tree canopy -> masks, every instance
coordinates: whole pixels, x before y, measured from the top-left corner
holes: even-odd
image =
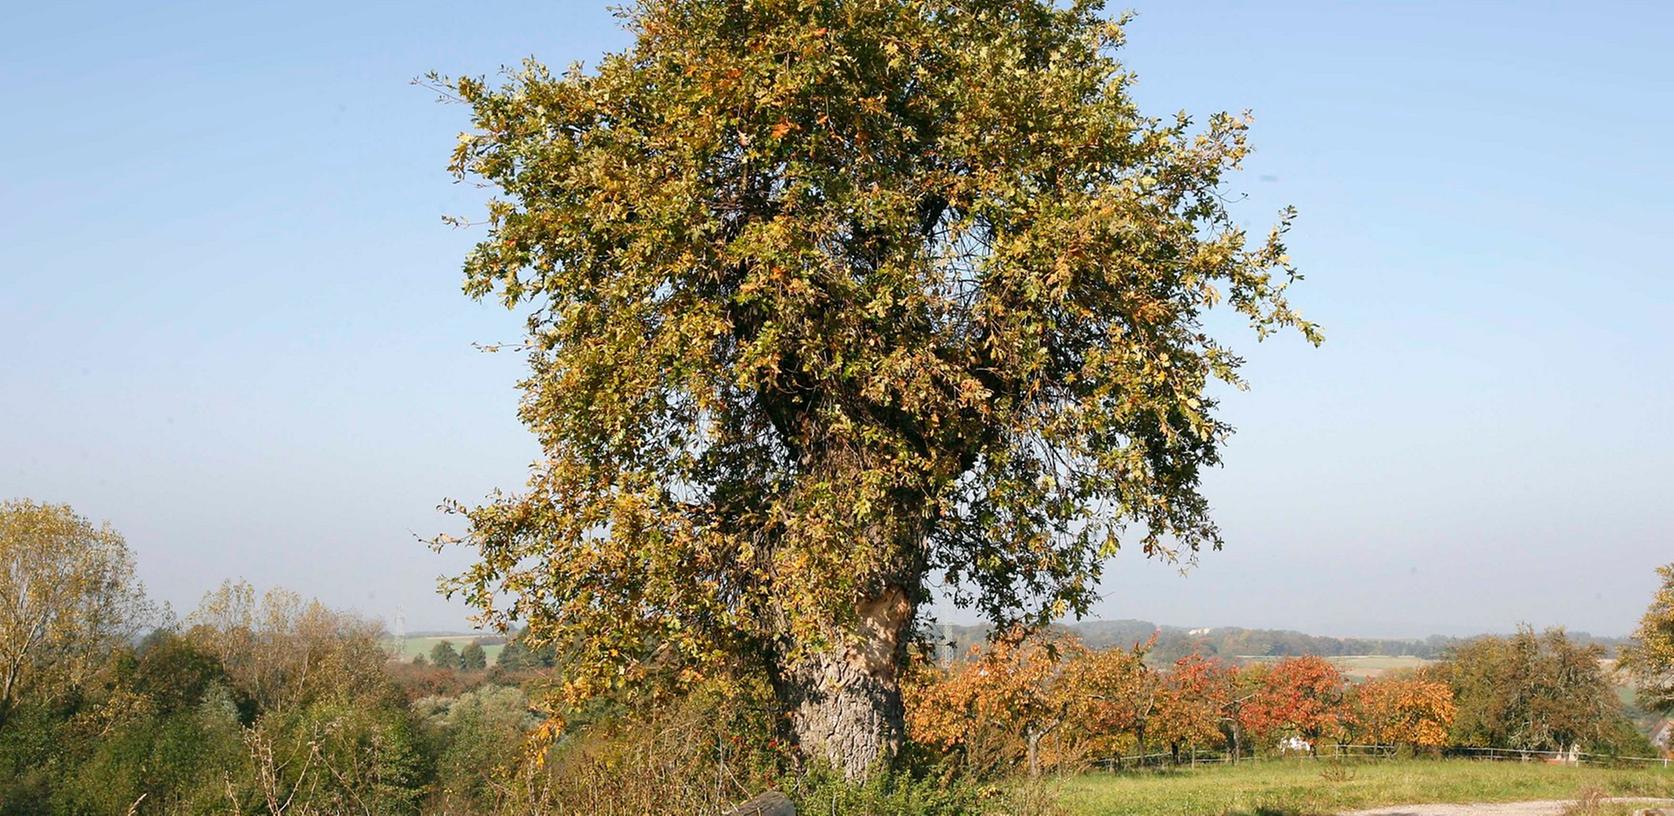
[[[1570,639],[1560,628],[1537,634],[1526,626],[1510,637],[1480,637],[1455,647],[1446,660],[1426,672],[1454,688],[1456,711],[1451,737],[1453,744],[1559,751],[1578,745],[1585,750],[1641,755],[1647,750],[1643,736],[1637,734],[1623,713],[1621,701],[1599,662],[1603,652],[1597,645],[1585,646]]]
[[[480,670],[485,669],[487,665],[486,652],[480,642],[473,640],[462,649],[459,656],[460,667],[466,670]]]
[[[98,528],[67,505],[38,504],[28,500],[0,501],[0,723],[22,690],[46,677],[57,676],[60,687],[73,687],[98,658],[138,630],[146,608],[143,588],[136,576],[132,555],[121,535],[106,525]]]
[[[432,647],[429,657],[429,662],[438,668],[457,669],[462,667],[461,657],[451,641],[445,640],[440,640]]]
[[[1674,562],[1657,569],[1662,582],[1633,636],[1632,643],[1622,650],[1622,664],[1634,677],[1642,706],[1662,713],[1674,713]]]
[[[1286,326],[1320,339],[1284,298],[1294,273],[1282,239],[1290,213],[1266,236],[1251,239],[1230,214],[1223,183],[1247,153],[1245,116],[1145,116],[1128,93],[1133,76],[1115,57],[1124,29],[1093,0],[1058,4],[1037,0],[644,0],[625,13],[633,46],[559,74],[531,61],[496,86],[474,76],[438,84],[472,109],[451,169],[498,192],[464,268],[466,293],[528,310],[529,370],[520,414],[544,448],[525,491],[461,510],[479,560],[450,584],[504,628],[525,620],[534,636],[573,651],[569,693],[581,697],[738,670],[771,675],[803,748],[857,775],[900,740],[899,667],[931,581],[1002,627],[1086,610],[1105,559],[1124,545],[1172,559],[1221,543],[1199,483],[1231,430],[1218,416],[1212,381],[1238,384],[1239,357],[1211,333],[1205,315],[1224,304],[1263,337]]]

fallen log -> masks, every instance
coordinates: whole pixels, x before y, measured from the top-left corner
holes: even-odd
[[[782,793],[778,791],[767,791],[751,799],[729,812],[726,816],[795,816],[796,812],[794,804]]]

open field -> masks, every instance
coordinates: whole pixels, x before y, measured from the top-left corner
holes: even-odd
[[[1597,787],[1610,796],[1674,796],[1674,768],[1655,767],[1632,769],[1557,766],[1535,763],[1454,760],[1410,760],[1340,764],[1308,760],[1276,760],[1202,769],[1119,774],[1092,773],[1058,782],[1067,811],[1078,816],[1309,816],[1396,804],[1440,802],[1503,802],[1576,798],[1583,789]]]
[[[417,655],[424,655],[428,658],[429,653],[439,641],[451,641],[457,652],[472,641],[485,637],[477,635],[446,635],[444,636],[410,636],[405,639],[404,648],[398,649],[398,643],[393,639],[386,640],[383,646],[403,661],[409,661]],[[499,643],[485,643],[483,647],[489,664],[493,664],[504,645]]]
[[[1370,655],[1344,655],[1325,658],[1347,677],[1354,680],[1361,680],[1379,676],[1390,671],[1420,668],[1434,662],[1427,658],[1408,656]],[[1240,656],[1239,660],[1251,663],[1266,662],[1275,662],[1281,658],[1266,656]]]

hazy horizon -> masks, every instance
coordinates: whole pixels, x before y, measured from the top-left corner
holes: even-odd
[[[1286,203],[1301,211],[1289,244],[1304,275],[1292,299],[1327,335],[1323,348],[1226,331],[1253,388],[1227,396],[1224,416],[1239,429],[1205,486],[1228,541],[1188,574],[1124,551],[1109,566],[1094,618],[1294,630],[1330,636],[1415,637],[1509,631],[1521,622],[1620,637],[1634,627],[1674,549],[1674,504],[1665,497],[1674,451],[1665,423],[1674,413],[1674,270],[1660,239],[1674,215],[1674,168],[1664,144],[1674,122],[1674,80],[1665,65],[1674,7],[1375,5],[1140,4],[1122,59],[1139,75],[1136,97],[1150,115],[1253,108],[1255,155],[1228,188],[1251,231],[1264,231]],[[282,586],[416,630],[464,630],[465,607],[435,595],[436,578],[468,563],[466,551],[430,552],[422,539],[458,528],[436,505],[520,488],[537,446],[515,419],[521,359],[472,347],[521,337],[522,316],[460,295],[460,260],[481,233],[444,227],[441,216],[480,214],[483,191],[453,183],[443,169],[467,112],[407,83],[427,70],[486,75],[531,54],[555,68],[622,47],[627,40],[600,3],[455,8],[445,6],[13,5],[0,13],[15,42],[0,57],[0,100],[15,119],[0,137],[0,326],[0,497],[62,502],[126,535],[151,594],[183,614],[225,578]]]

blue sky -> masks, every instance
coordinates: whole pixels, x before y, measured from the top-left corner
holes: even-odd
[[[1300,208],[1292,253],[1307,275],[1294,299],[1328,334],[1318,351],[1292,338],[1243,343],[1252,390],[1229,397],[1226,414],[1240,430],[1208,486],[1229,542],[1187,575],[1125,552],[1112,563],[1098,615],[1193,625],[1280,626],[1334,634],[1407,635],[1505,630],[1520,622],[1625,634],[1649,599],[1655,565],[1674,559],[1674,501],[1670,501],[1674,280],[1674,166],[1665,147],[1674,128],[1674,6],[1660,4],[1404,3],[1170,4],[1138,5],[1125,56],[1151,113],[1254,109],[1256,154],[1231,188],[1251,228],[1264,228],[1284,203]],[[452,183],[443,166],[465,112],[407,83],[422,72],[491,73],[528,55],[559,66],[626,44],[602,3],[8,4],[0,14],[0,496],[67,502],[126,533],[153,594],[183,609],[226,576],[292,587],[385,619],[404,609],[409,628],[460,628],[464,609],[434,596],[435,578],[464,564],[465,553],[432,554],[418,539],[449,527],[436,503],[519,486],[536,448],[514,418],[519,360],[476,352],[471,343],[516,339],[519,318],[459,294],[459,261],[475,236],[443,226],[441,215],[478,213],[482,191]]]

